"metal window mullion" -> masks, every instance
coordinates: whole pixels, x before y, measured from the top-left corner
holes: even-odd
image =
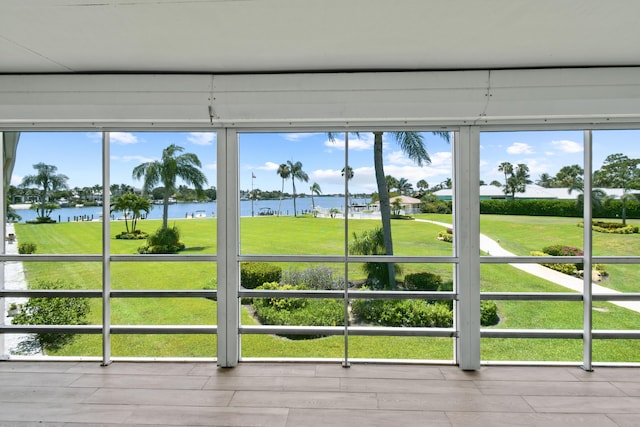
[[[236,129],[225,129],[218,132],[217,141],[217,184],[218,219],[217,226],[217,251],[218,255],[217,278],[218,283],[217,330],[217,364],[221,367],[233,367],[237,365],[239,358],[239,302],[238,298],[239,276],[239,265],[237,260],[239,255],[239,218],[238,189],[238,138]]]
[[[584,148],[583,146],[584,160],[583,217],[584,254],[583,267],[583,326],[584,330],[583,337],[583,369],[587,371],[592,371],[592,328],[593,330],[592,308],[592,229],[591,225],[592,221],[592,134],[591,130],[584,130]]]
[[[2,246],[0,249],[0,254],[4,255],[6,251],[6,245],[5,241],[6,231],[6,199],[4,189],[4,183],[0,187],[0,221],[2,232]],[[0,176],[4,177],[4,160],[5,156],[4,143],[4,134],[0,130],[0,153],[2,156],[2,161],[0,161]],[[5,268],[6,264],[4,261],[0,263],[0,290],[5,290]],[[5,346],[5,335],[0,333],[0,359],[8,358],[8,354],[5,354],[6,351]],[[0,296],[0,309],[3,313],[0,317],[0,326],[4,326],[4,321],[5,299]]]
[[[345,194],[344,204],[345,208],[344,229],[344,290],[343,301],[344,315],[343,319],[344,325],[344,359],[341,365],[346,368],[350,366],[348,348],[349,350],[349,285],[349,258],[348,242],[349,230],[349,146],[349,133],[347,129],[345,132],[345,143],[344,174],[343,174]]]
[[[107,367],[111,362],[111,299],[110,294],[111,290],[110,267],[110,179],[110,138],[108,132],[103,132],[102,136],[102,182],[103,186],[102,223],[102,365]]]
[[[456,361],[462,370],[476,370],[480,368],[480,271],[479,242],[480,238],[479,219],[479,129],[475,127],[461,127],[454,135],[453,151],[454,155],[454,179],[453,183],[454,221],[454,249],[459,261],[455,266],[455,287],[458,297],[456,315],[456,328],[458,335],[456,342]]]

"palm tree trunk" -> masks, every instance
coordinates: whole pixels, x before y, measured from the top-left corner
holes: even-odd
[[[277,215],[280,216],[281,208],[281,204],[283,196],[284,188],[284,177],[282,180],[281,192],[279,200],[278,211]]]
[[[129,233],[129,228],[128,223],[127,212],[125,209],[124,214],[125,226],[127,234]]]
[[[382,150],[383,146],[382,139],[383,132],[374,132],[374,166],[379,198],[381,218],[385,249],[386,255],[393,255],[393,248],[390,215],[390,205],[389,196],[383,166],[383,161]],[[388,287],[395,290],[395,268],[393,263],[388,263]]]
[[[168,194],[164,194],[163,199],[163,223],[162,228],[167,230],[168,226],[168,214],[169,196]]]
[[[296,202],[296,196],[295,183],[295,179],[292,175],[292,179],[293,197],[294,213],[294,217],[298,216],[297,215]]]

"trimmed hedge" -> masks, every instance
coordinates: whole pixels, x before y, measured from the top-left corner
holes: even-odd
[[[404,287],[408,290],[427,291],[444,291],[442,278],[439,275],[427,272],[421,272],[419,273],[407,274],[405,277]],[[445,290],[451,290],[450,288]]]
[[[341,300],[300,298],[253,298],[253,306],[257,318],[262,324],[292,326],[343,326],[344,310]],[[307,289],[303,286],[294,286],[272,282],[261,285],[256,289],[271,290],[298,290]],[[293,339],[300,339],[319,338],[321,335],[303,335],[285,334],[281,336]]]
[[[453,313],[449,306],[443,302],[432,303],[422,300],[380,300],[376,299],[372,300],[359,299],[352,302],[352,313],[357,320],[384,326],[403,327],[451,327],[453,324]]]
[[[282,270],[279,266],[267,263],[259,262],[248,262],[241,264],[240,277],[241,286],[247,289],[254,289],[266,283],[276,282],[280,282],[282,275]]]
[[[533,216],[544,216],[579,217],[583,217],[583,206],[574,200],[480,200],[480,214],[487,214],[518,215]],[[593,205],[593,217],[602,218],[620,218],[622,210],[622,201],[617,200],[609,200],[601,205]],[[640,203],[635,200],[628,200],[626,206],[626,217],[629,219],[640,219]]]
[[[623,225],[622,223],[616,222],[592,221],[592,230],[595,231],[604,233],[627,234],[634,234],[639,232],[639,227],[631,225]],[[583,228],[585,223],[579,222],[577,227]]]

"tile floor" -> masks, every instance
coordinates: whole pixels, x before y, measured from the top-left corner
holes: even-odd
[[[346,369],[337,364],[245,363],[234,369],[219,369],[214,364],[196,363],[140,363],[116,362],[105,368],[94,362],[8,362],[0,362],[0,426],[287,426],[468,426],[623,427],[640,426],[640,368],[598,368],[590,374],[577,367],[483,367],[479,372],[464,372],[455,367],[402,365],[355,364]]]

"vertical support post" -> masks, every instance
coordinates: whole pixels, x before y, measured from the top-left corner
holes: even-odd
[[[343,302],[344,306],[344,359],[341,365],[346,368],[350,367],[348,347],[349,339],[349,311],[348,307],[349,303],[349,282],[348,278],[349,268],[348,250],[349,224],[349,177],[350,173],[349,158],[349,132],[345,130],[345,150],[344,183],[345,196],[344,203],[345,208],[344,229],[344,298]]]
[[[102,222],[102,329],[102,366],[108,366],[111,362],[111,335],[110,331],[111,321],[111,299],[110,294],[111,290],[110,271],[110,165],[110,137],[109,132],[103,132],[102,145],[102,185],[103,189]]]
[[[583,139],[584,143],[584,182],[583,197],[584,203],[583,220],[584,222],[583,233],[584,246],[583,271],[583,363],[582,368],[586,371],[592,371],[592,293],[592,219],[592,130],[585,130]]]
[[[5,239],[6,235],[6,213],[7,209],[6,200],[6,196],[4,190],[4,185],[0,185],[0,220],[2,236],[2,242],[0,250],[0,254],[4,255],[6,252],[6,243]],[[0,176],[5,177],[4,166],[4,155],[5,151],[4,144],[4,136],[3,132],[0,132],[0,152],[2,155],[2,161],[0,161]],[[8,359],[7,349],[5,347],[5,335],[0,332],[0,359]],[[5,289],[5,263],[3,260],[0,264],[0,291]],[[4,314],[6,309],[5,304],[5,298],[0,298],[0,310],[2,310],[2,315],[0,315],[0,326],[4,326]]]
[[[455,287],[458,297],[456,308],[456,327],[459,334],[456,343],[456,361],[462,370],[476,370],[480,368],[480,273],[479,242],[480,238],[479,211],[479,129],[475,127],[462,127],[454,135],[453,151],[454,157],[454,180],[453,184],[454,222],[454,254],[459,258],[454,270]]]
[[[234,367],[238,364],[240,352],[239,321],[239,301],[238,297],[239,283],[239,266],[237,260],[239,253],[239,203],[238,196],[239,192],[238,175],[238,138],[236,129],[223,129],[217,133],[217,182],[218,186],[217,197],[218,216],[217,227],[217,255],[218,263],[217,280],[218,284],[217,289],[217,365],[221,367]]]

